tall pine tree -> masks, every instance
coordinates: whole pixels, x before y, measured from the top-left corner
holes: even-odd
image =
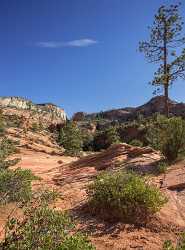
[[[182,27],[183,25],[182,18],[179,14],[179,5],[170,5],[169,7],[161,6],[158,10],[157,14],[155,15],[154,20],[152,27],[149,27],[150,31],[150,37],[148,41],[143,41],[139,43],[139,47],[140,51],[144,53],[149,62],[154,63],[158,63],[159,67],[154,76],[152,83],[152,85],[157,86],[157,91],[162,86],[164,90],[165,112],[166,116],[169,116],[169,106],[168,102],[169,94],[169,86],[176,80],[180,77],[184,77],[185,68],[184,61],[184,52],[177,57],[177,52],[179,52],[185,42],[185,37],[182,36]]]

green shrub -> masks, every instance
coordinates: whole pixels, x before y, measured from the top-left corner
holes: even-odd
[[[142,147],[143,147],[143,142],[140,141],[136,139],[133,139],[129,144],[133,146]]]
[[[12,160],[7,160],[7,156],[8,157],[14,153],[16,153],[18,151],[16,147],[17,142],[15,142],[5,137],[1,139],[0,146],[0,170],[2,170],[8,168],[8,167],[16,165],[19,161],[21,159],[17,158],[16,158]]]
[[[94,250],[96,249],[91,243],[86,236],[83,235],[79,233],[76,234],[72,236],[66,237],[66,238],[63,244],[61,244],[61,246],[57,249],[60,250]]]
[[[46,205],[51,204],[55,201],[56,201],[56,199],[60,197],[60,193],[53,189],[53,190],[46,189],[44,188],[40,188],[42,189],[38,189],[35,193],[33,193],[32,197],[32,201],[35,201],[38,205],[38,206],[42,205]]]
[[[4,124],[0,121],[0,136],[4,136],[5,134],[5,128]]]
[[[13,201],[26,201],[30,199],[31,197],[32,192],[31,183],[33,180],[38,179],[32,174],[31,170],[24,170],[19,168],[15,170],[4,169],[6,170],[0,170],[0,203],[8,202]]]
[[[161,174],[166,173],[168,166],[168,164],[164,161],[159,161],[156,167],[156,172],[157,174]]]
[[[177,159],[178,155],[183,152],[185,151],[185,122],[182,118],[178,117],[166,118],[162,116],[158,116],[157,121],[151,124],[149,129],[148,130],[147,138],[151,146],[153,146],[155,149],[160,150],[165,157],[168,162],[172,162]]]
[[[95,151],[100,151],[98,150],[106,149],[112,145],[112,144],[119,143],[120,139],[118,134],[117,131],[116,127],[112,127],[112,126],[102,131],[99,132],[95,135],[93,145]]]
[[[31,130],[34,132],[38,132],[43,130],[44,128],[42,124],[43,123],[38,122],[40,123],[33,122],[35,123],[32,123]]]
[[[25,211],[24,221],[18,221],[12,218],[8,223],[7,227],[8,229],[5,238],[0,244],[1,249],[8,250],[14,250],[18,249],[25,250],[86,250],[91,250],[95,249],[87,239],[87,238],[80,234],[71,234],[71,230],[72,230],[74,226],[67,214],[57,211],[46,206],[36,207],[37,208],[31,207]]]
[[[5,123],[3,113],[1,109],[0,111],[0,137],[3,136],[4,136],[5,132]]]
[[[35,123],[32,123],[31,129],[33,132],[37,132],[41,129],[40,128],[39,124],[38,124],[34,122]]]
[[[8,167],[16,165],[20,160],[20,158],[16,158],[12,160],[5,160],[0,157],[0,171],[8,168]]]
[[[115,220],[127,221],[133,223],[140,223],[144,222],[150,218],[150,216],[157,212],[167,201],[166,197],[155,187],[149,186],[143,178],[133,173],[129,173],[117,172],[115,173],[105,172],[99,175],[95,181],[88,187],[89,203],[89,208],[92,213],[98,214],[106,219],[110,220],[114,219]]]
[[[15,142],[5,137],[1,139],[0,146],[0,170],[2,170],[8,168],[8,167],[16,165],[20,160],[19,158],[16,158],[12,160],[7,160],[7,156],[8,157],[14,153],[18,152],[16,146],[18,143],[19,142]]]
[[[17,143],[5,137],[1,139],[0,146],[0,203],[4,203],[14,201],[26,201],[30,199],[32,191],[31,188],[31,181],[37,178],[32,174],[31,170],[23,170],[18,168],[17,170],[8,169],[8,167],[13,166],[19,162],[20,158],[16,158],[12,160],[7,160],[8,157],[14,153],[18,152],[17,151],[16,145]]]
[[[7,115],[7,113],[5,117],[4,117],[6,125],[6,127],[13,127],[20,128],[22,124],[22,117],[19,116],[15,114],[13,114]]]
[[[94,138],[92,134],[85,132],[82,133],[83,145],[83,151],[93,151],[93,142]]]
[[[165,137],[165,131],[167,124],[167,120],[168,120],[165,116],[159,115],[152,117],[149,122],[147,128],[146,139],[149,145],[153,147],[153,148],[157,150],[161,150],[162,149],[163,137],[164,135]]]
[[[83,141],[81,133],[79,129],[75,123],[73,122],[67,122],[65,126],[60,130],[59,137],[59,144],[63,146],[66,151],[66,154],[71,155],[78,155],[82,149],[83,143]]]
[[[185,233],[182,233],[180,238],[179,238],[178,242],[176,246],[173,246],[172,242],[169,240],[165,241],[163,245],[163,250],[185,250]]]
[[[3,155],[3,158],[6,158],[12,154],[17,152],[17,148],[16,147],[18,143],[18,142],[13,141],[5,137],[3,138],[2,139],[0,143],[0,154],[1,158]]]

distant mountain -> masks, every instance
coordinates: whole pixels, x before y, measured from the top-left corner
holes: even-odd
[[[94,119],[98,117],[101,117],[108,120],[115,120],[124,121],[131,120],[135,119],[138,115],[139,114],[143,115],[145,117],[150,116],[155,113],[159,113],[163,114],[165,110],[164,101],[164,96],[157,96],[153,98],[148,102],[143,105],[136,107],[129,107],[117,109],[110,110],[96,113],[88,114],[81,112],[76,113],[73,117],[74,120],[89,119]],[[174,115],[183,116],[185,117],[185,103],[179,103],[175,101],[169,99],[170,114]]]

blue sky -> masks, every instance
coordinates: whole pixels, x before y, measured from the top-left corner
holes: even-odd
[[[139,41],[147,38],[148,34],[147,26],[152,23],[154,14],[161,4],[172,4],[180,1],[150,0],[0,0],[0,68],[1,96],[22,96],[28,98],[37,103],[52,102],[64,108],[69,116],[78,111],[92,112],[114,108],[139,105],[151,98],[153,89],[148,83],[152,78],[156,65],[148,64],[143,55],[137,51]],[[185,101],[185,82],[178,81],[170,91],[170,96],[179,101]],[[185,4],[184,0],[181,9],[181,14],[185,16]]]

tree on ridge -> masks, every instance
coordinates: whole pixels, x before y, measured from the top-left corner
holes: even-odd
[[[165,112],[166,116],[169,117],[169,102],[168,104],[169,96],[169,86],[173,84],[178,78],[185,78],[185,50],[181,51],[182,46],[185,44],[185,37],[181,35],[183,25],[182,18],[179,14],[179,8],[180,4],[176,5],[170,5],[169,7],[165,7],[164,5],[159,8],[157,13],[154,17],[153,26],[149,27],[150,33],[150,37],[148,41],[143,41],[139,43],[140,52],[143,52],[146,57],[150,63],[158,63],[160,68],[155,72],[153,82],[152,80],[151,84],[157,87],[157,91],[162,86],[164,90]],[[177,53],[179,54],[177,57]]]

